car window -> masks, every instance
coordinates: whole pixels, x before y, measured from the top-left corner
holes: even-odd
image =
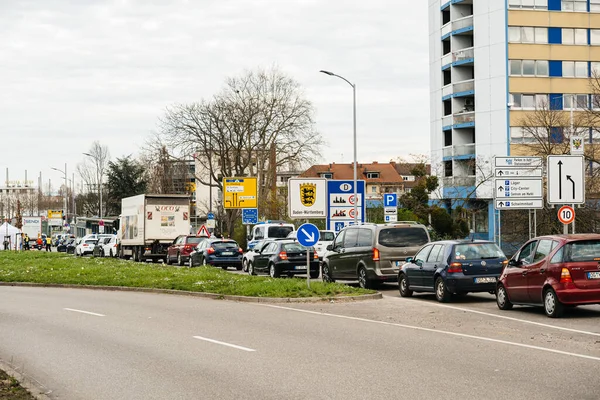
[[[288,226],[272,226],[268,228],[268,237],[273,238],[286,238],[288,234],[294,230],[292,227]]]
[[[335,235],[333,232],[327,231],[320,231],[320,241],[333,241],[335,237]]]
[[[372,246],[373,233],[371,229],[361,228],[358,231],[357,247],[368,247]]]
[[[227,249],[236,248],[237,250],[238,246],[236,242],[227,241],[229,242],[213,242],[212,245],[213,248],[222,250],[223,249]]]
[[[202,237],[188,237],[187,239],[187,243],[192,244],[197,244],[206,239]]]
[[[388,247],[411,247],[424,245],[429,242],[429,238],[425,229],[420,227],[410,227],[406,228],[387,228],[380,230],[378,240],[381,245]]]
[[[454,248],[453,259],[458,261],[465,260],[475,260],[486,259],[505,258],[505,256],[501,249],[495,243],[482,243],[472,242],[470,243],[457,244]]]
[[[359,229],[354,228],[346,230],[344,241],[344,248],[350,248],[355,247],[357,246],[358,238],[358,233]]]
[[[301,245],[297,243],[287,243],[282,245],[282,250],[283,250],[287,252],[304,252],[305,250],[305,248]]]
[[[258,240],[259,239],[264,239],[264,231],[263,227],[257,227],[255,231],[254,239]]]
[[[271,242],[266,246],[262,252],[266,254],[270,254],[275,252],[277,248],[277,243]]]
[[[439,244],[433,246],[427,258],[427,262],[437,262],[438,260],[439,254],[442,249],[443,249],[443,245],[439,245]]]
[[[552,249],[552,240],[543,239],[541,240],[540,240],[535,252],[535,255],[533,259],[533,263],[538,262],[542,260],[548,256]]]
[[[558,250],[553,256],[550,261],[551,264],[559,263],[563,262],[564,246]]]
[[[565,251],[564,256],[564,262],[579,262],[600,261],[600,240],[581,240],[577,241],[568,243],[564,246]]]
[[[427,246],[423,248],[415,255],[414,260],[414,261],[418,261],[425,262],[426,259],[433,246]]]
[[[336,236],[333,247],[335,248],[339,248],[343,247],[343,242],[345,234],[345,231],[342,231]]]
[[[520,251],[518,258],[518,261],[522,262],[524,264],[529,264],[532,262],[534,254],[533,251],[538,241],[534,241],[529,243]]]
[[[94,239],[89,239],[91,240],[86,240],[85,243],[88,244],[96,244],[98,241]]]

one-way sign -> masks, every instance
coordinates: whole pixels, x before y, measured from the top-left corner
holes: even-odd
[[[560,155],[552,155],[547,157],[548,185],[548,204],[581,204],[585,203],[585,177],[584,156]]]

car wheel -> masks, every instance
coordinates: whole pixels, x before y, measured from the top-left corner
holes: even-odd
[[[188,261],[188,266],[189,268],[193,268],[194,266],[193,262],[193,258],[191,255]]]
[[[544,292],[544,309],[547,316],[551,318],[557,318],[561,317],[564,311],[564,306],[558,299],[554,290],[550,288]]]
[[[510,301],[508,297],[507,292],[504,286],[500,284],[497,288],[496,293],[496,299],[497,305],[500,310],[509,310],[513,308],[513,304]]]
[[[448,290],[446,286],[445,281],[440,277],[438,277],[435,282],[435,291],[436,299],[440,302],[447,302],[450,300],[451,294]]]
[[[405,274],[401,273],[399,276],[398,280],[399,292],[401,297],[411,297],[413,293],[413,291],[409,289],[409,286],[407,278]]]
[[[370,281],[368,280],[367,275],[367,271],[365,267],[361,266],[358,271],[358,279],[359,287],[363,288],[364,289],[370,289],[372,285]]]
[[[183,261],[180,253],[178,253],[177,258],[177,263],[179,266],[183,266]]]
[[[275,264],[271,263],[269,267],[269,274],[271,278],[279,278],[280,274],[279,270],[278,269]]]
[[[166,263],[167,265],[171,265],[172,262],[171,259],[167,253],[166,259]]]
[[[256,271],[255,270],[252,262],[249,262],[248,264],[248,268],[247,268],[249,276],[250,275],[256,275]]]
[[[322,281],[324,282],[328,282],[332,283],[336,280],[332,278],[329,266],[328,264],[324,263],[322,266]]]
[[[248,272],[248,260],[244,258],[242,261],[242,268],[243,272]]]

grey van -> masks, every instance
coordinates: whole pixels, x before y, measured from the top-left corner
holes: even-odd
[[[328,251],[325,255],[322,264],[322,276],[324,281],[333,282],[337,280],[358,280],[360,287],[365,288],[372,288],[376,283],[397,281],[399,269],[408,257],[413,257],[422,246],[430,241],[428,231],[424,225],[412,223],[392,223],[390,224],[369,224],[348,226],[340,231],[331,245],[327,246]]]

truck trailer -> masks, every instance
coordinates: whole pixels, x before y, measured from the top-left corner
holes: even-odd
[[[145,261],[149,259],[155,262],[161,260],[166,262],[167,249],[179,235],[190,235],[190,199],[188,195],[163,194],[143,194],[122,199],[122,207],[119,222],[118,238],[119,242],[119,257],[136,261]]]

